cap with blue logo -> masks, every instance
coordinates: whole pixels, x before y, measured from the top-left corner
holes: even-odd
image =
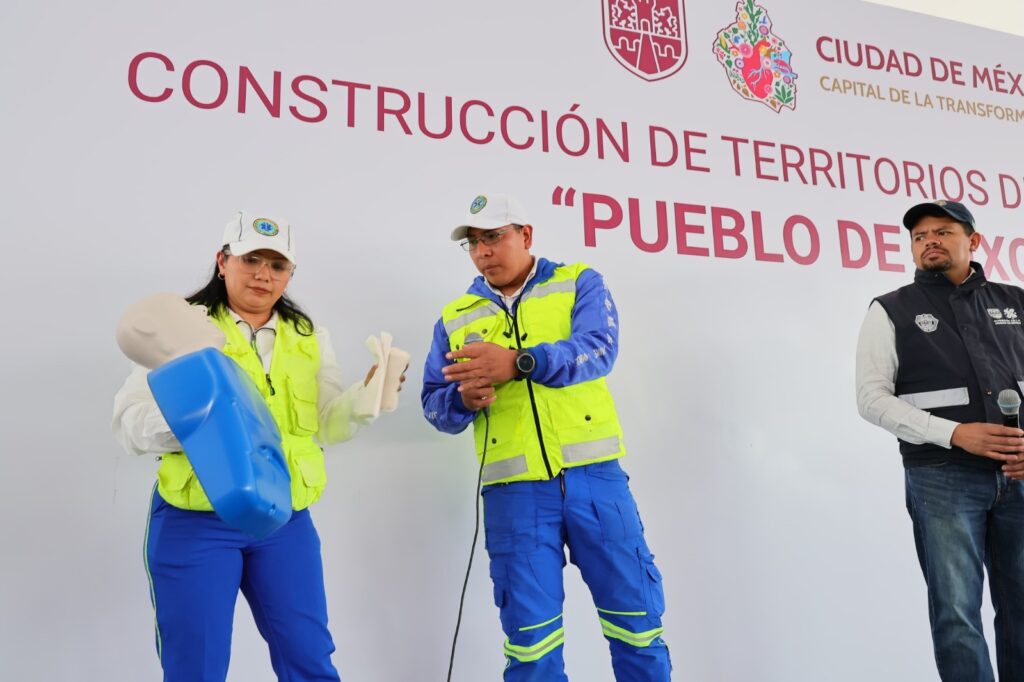
[[[466,238],[469,229],[473,228],[487,230],[497,229],[510,224],[523,225],[531,224],[521,204],[513,197],[503,194],[482,194],[476,196],[470,204],[461,224],[452,231],[451,236],[452,241],[459,241]]]
[[[903,218],[903,225],[910,231],[925,216],[943,217],[949,217],[958,222],[970,225],[972,229],[976,229],[975,220],[972,214],[962,203],[945,200],[937,200],[916,205],[907,211]]]
[[[293,232],[287,221],[264,214],[258,214],[240,210],[236,217],[226,224],[222,245],[228,246],[232,255],[242,255],[255,251],[265,249],[277,252],[295,264],[295,245]]]

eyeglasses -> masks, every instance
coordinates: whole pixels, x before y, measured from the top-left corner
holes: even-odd
[[[256,274],[261,271],[265,265],[269,268],[271,279],[278,280],[287,279],[293,272],[295,267],[292,263],[285,259],[270,259],[251,253],[238,256],[239,269],[246,274]]]
[[[505,233],[518,228],[515,224],[507,227],[499,229],[486,231],[475,237],[469,237],[459,242],[460,246],[467,251],[473,251],[481,243],[487,246],[492,246],[498,242]]]

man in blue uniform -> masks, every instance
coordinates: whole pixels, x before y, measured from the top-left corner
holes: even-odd
[[[986,280],[983,269],[970,259],[980,243],[973,216],[961,203],[940,200],[916,205],[905,214],[903,224],[909,230],[916,271],[913,283],[874,299],[863,322],[857,349],[857,396],[860,415],[898,436],[905,469],[906,503],[912,522],[918,555],[927,586],[931,626],[937,666],[943,681],[984,682],[994,680],[981,620],[983,577],[987,567],[995,613],[996,648],[1000,682],[1024,681],[1024,483],[1024,430],[1004,426],[996,398],[1002,390],[1024,391],[1024,290]]]
[[[618,352],[618,315],[601,275],[583,264],[566,265],[531,256],[533,228],[519,203],[506,195],[479,195],[451,236],[467,250],[480,274],[465,294],[445,306],[435,329],[424,372],[423,405],[425,416],[436,429],[455,434],[472,424],[482,473],[486,540],[495,600],[507,638],[505,681],[567,681],[563,666],[562,581],[566,544],[592,594],[604,634],[609,642],[616,679],[622,682],[669,681],[671,666],[661,621],[665,605],[660,575],[645,541],[636,505],[618,460],[625,452],[615,407],[605,381]]]

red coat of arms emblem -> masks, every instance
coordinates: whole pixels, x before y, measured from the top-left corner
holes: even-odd
[[[660,80],[672,75],[684,65],[687,57],[687,48],[683,0],[602,0],[605,44],[618,62],[629,71],[648,81]]]

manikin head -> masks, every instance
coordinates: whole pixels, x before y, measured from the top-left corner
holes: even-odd
[[[224,333],[208,318],[205,307],[189,305],[179,294],[162,293],[147,297],[135,303],[127,310],[118,323],[116,334],[117,342],[123,353],[137,364],[153,369],[181,356],[208,347],[221,348],[225,342]]]

